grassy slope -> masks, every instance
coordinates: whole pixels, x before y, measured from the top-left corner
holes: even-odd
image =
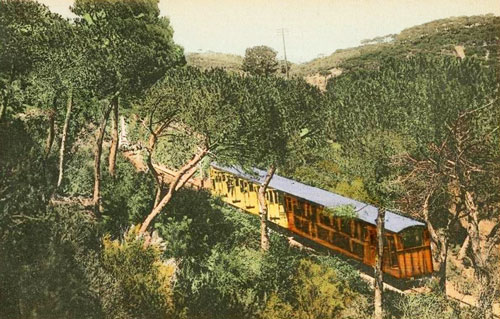
[[[204,53],[189,53],[186,55],[187,63],[194,66],[198,67],[202,69],[214,68],[216,67],[223,68],[229,71],[234,71],[239,72],[243,61],[243,57],[237,55],[220,53],[210,52]]]

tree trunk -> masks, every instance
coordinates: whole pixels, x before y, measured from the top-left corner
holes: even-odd
[[[258,192],[259,210],[261,229],[261,250],[266,251],[269,249],[269,240],[267,228],[268,210],[265,197],[266,192],[269,184],[274,174],[276,169],[275,165],[270,165],[263,182],[260,187]]]
[[[94,182],[93,203],[94,211],[96,216],[100,216],[100,204],[101,197],[100,190],[101,174],[100,170],[101,162],[102,147],[106,125],[111,111],[114,105],[110,104],[106,109],[97,132],[96,139],[96,143],[94,153]]]
[[[2,121],[5,113],[6,107],[5,103],[3,102],[4,101],[0,102],[0,124]]]
[[[447,225],[446,230],[444,235],[440,235],[434,228],[432,223],[429,218],[429,208],[428,206],[430,197],[432,194],[432,192],[427,195],[423,205],[423,211],[424,219],[427,225],[427,229],[429,233],[431,240],[431,245],[434,259],[438,264],[436,272],[439,281],[438,285],[442,293],[446,296],[447,269],[448,239],[447,234],[449,233],[449,229],[452,222],[449,218]]]
[[[162,133],[165,128],[170,124],[168,123],[164,123],[159,127],[155,130],[151,132],[148,143],[148,147],[146,148],[147,154],[146,163],[150,172],[153,176],[156,186],[156,193],[155,198],[154,207],[158,206],[159,202],[160,202],[163,191],[163,179],[156,170],[153,164],[152,156],[157,144],[158,140],[158,135]]]
[[[112,120],[112,124],[111,137],[112,137],[109,154],[109,172],[112,177],[116,176],[115,175],[115,171],[116,163],[117,151],[119,144],[118,122],[119,120],[119,99],[116,95],[111,102],[112,106],[113,115]]]
[[[55,130],[55,119],[57,110],[55,104],[56,102],[54,98],[53,106],[52,110],[49,111],[49,124],[46,143],[45,150],[44,160],[45,162],[48,158],[50,154],[54,140]]]
[[[68,94],[67,106],[65,120],[62,133],[61,142],[59,153],[59,173],[58,178],[57,185],[58,189],[62,183],[64,172],[64,160],[66,143],[69,127],[71,115],[73,104],[73,93],[71,89]]]
[[[457,257],[459,261],[460,260],[463,260],[465,257],[467,253],[467,251],[469,247],[470,239],[469,235],[467,235],[466,239],[465,239],[459,252]]]
[[[442,243],[439,254],[439,267],[437,271],[438,277],[439,278],[438,287],[445,297],[447,296],[446,284],[447,282],[447,262],[448,246],[448,242],[446,239],[444,243],[443,241]]]
[[[478,306],[481,319],[493,319],[493,302],[495,297],[495,293],[497,288],[495,283],[491,279],[491,272],[495,270],[494,265],[490,265],[488,261],[490,258],[491,251],[487,242],[484,248],[481,245],[481,235],[479,229],[479,211],[478,207],[475,203],[474,195],[472,192],[466,191],[464,201],[469,212],[468,221],[468,235],[470,238],[471,257],[476,279],[480,289],[479,288]]]
[[[198,153],[178,171],[170,185],[168,193],[163,197],[156,207],[154,207],[150,214],[147,217],[141,227],[139,232],[142,234],[146,232],[149,226],[152,221],[163,209],[170,201],[174,193],[182,187],[183,187],[196,170],[196,166],[201,159],[207,154],[209,148],[204,148]]]
[[[6,113],[7,104],[8,102],[8,98],[6,94],[0,101],[0,123],[1,123]]]
[[[163,189],[164,185],[163,182],[163,178],[160,178],[162,179],[158,182],[156,190],[154,205],[153,207],[155,207],[159,204],[162,197]]]
[[[384,237],[385,208],[378,208],[378,214],[376,222],[377,242],[377,257],[375,265],[374,274],[375,279],[374,292],[374,319],[383,319],[383,261]]]
[[[127,129],[124,116],[120,116],[120,125],[121,127],[119,137],[119,141],[122,146],[126,146],[127,147],[129,146],[129,142],[127,138]]]

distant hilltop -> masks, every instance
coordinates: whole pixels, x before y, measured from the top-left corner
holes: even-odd
[[[329,56],[320,57],[305,63],[291,65],[290,75],[303,77],[311,83],[323,87],[326,83],[327,79],[353,69],[376,67],[381,59],[392,57],[406,57],[421,53],[450,55],[473,56],[483,60],[487,63],[498,63],[500,48],[500,17],[490,14],[477,16],[455,17],[437,20],[420,25],[405,29],[399,34],[384,35],[371,39],[362,40],[362,45],[357,47],[337,50]],[[188,64],[202,68],[220,67],[232,71],[240,72],[243,58],[237,55],[211,52],[205,53],[187,53]]]

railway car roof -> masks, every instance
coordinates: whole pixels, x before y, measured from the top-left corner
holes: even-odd
[[[270,182],[269,187],[309,201],[331,209],[345,205],[352,205],[356,212],[357,218],[370,224],[376,225],[376,220],[378,213],[377,208],[371,205],[346,197],[318,188],[301,183],[275,174]],[[386,211],[385,220],[385,229],[393,232],[398,233],[407,228],[418,226],[425,226],[425,224],[416,220],[394,213],[390,211]],[[212,166],[217,169],[222,170],[248,180],[258,183],[263,183],[267,171],[254,168],[253,172],[248,172],[236,167],[227,167],[212,163]]]

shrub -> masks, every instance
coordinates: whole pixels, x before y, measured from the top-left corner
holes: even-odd
[[[123,240],[111,240],[109,236],[105,236],[103,240],[102,266],[111,281],[111,286],[101,287],[107,291],[102,296],[103,309],[107,318],[137,318],[167,318],[172,312],[171,287],[171,279],[174,272],[174,268],[163,263],[161,259],[162,252],[160,243],[151,244],[145,247],[143,238],[138,237],[138,227],[133,227],[124,236]]]
[[[104,208],[103,214],[105,223],[105,230],[115,237],[124,232],[130,225],[141,223],[152,208],[154,200],[155,189],[154,182],[150,174],[137,171],[133,165],[119,152],[117,159],[115,177],[111,177],[106,169],[103,175],[102,190],[102,204]]]
[[[277,292],[271,295],[264,310],[260,313],[260,318],[308,318],[312,319],[333,318],[365,318],[367,305],[366,301],[361,295],[351,290],[339,276],[336,270],[331,267],[316,263],[308,259],[301,259],[293,280],[292,297],[288,300],[279,297],[283,292]],[[353,304],[357,305],[356,311],[352,311]]]
[[[439,314],[439,319],[473,319],[482,317],[474,307],[463,307],[456,302],[450,299],[446,299],[446,297],[440,293],[432,291],[428,293],[414,293],[402,296],[397,307],[401,315],[400,319],[411,319],[415,318],[428,319],[435,318]]]
[[[99,245],[95,224],[90,218],[73,207],[59,207],[48,209],[42,208],[36,211],[10,211],[19,215],[8,231],[3,233],[0,249],[0,284],[2,288],[0,295],[0,318],[101,318],[102,313],[97,291],[92,285],[94,270],[99,269],[98,260]]]

